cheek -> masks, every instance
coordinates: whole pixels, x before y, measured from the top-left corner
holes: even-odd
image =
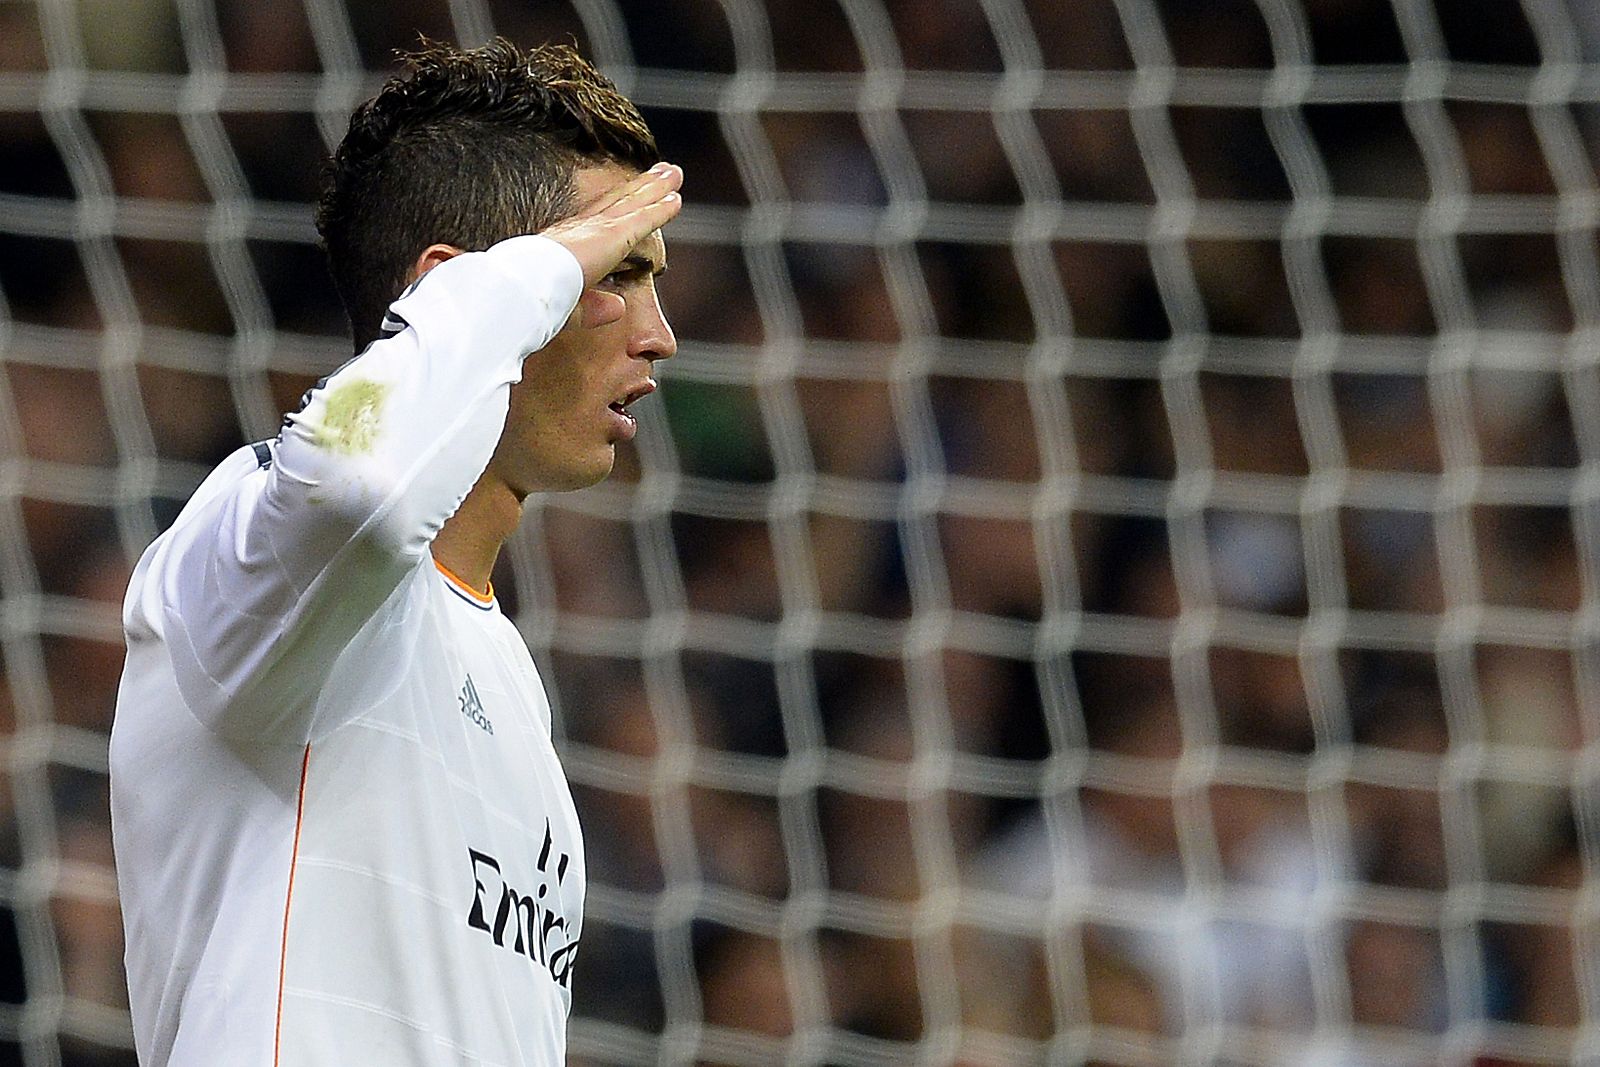
[[[518,436],[545,452],[562,447],[562,442],[582,435],[587,425],[600,419],[606,400],[599,399],[601,388],[596,360],[579,358],[577,352],[547,350],[534,355],[525,363],[523,379],[512,391],[509,421],[516,427]]]
[[[534,355],[525,363],[523,379],[513,391],[513,405],[522,407],[520,414],[549,416],[571,407],[576,403],[584,388],[584,384],[579,365],[565,354],[546,351]]]

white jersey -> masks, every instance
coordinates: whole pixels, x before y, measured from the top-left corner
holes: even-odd
[[[572,977],[581,932],[585,866],[575,811],[551,742],[549,705],[523,640],[492,599],[479,597],[434,564],[429,544],[489,463],[526,353],[542,348],[566,321],[584,286],[578,262],[554,241],[528,235],[438,265],[391,307],[385,337],[318,386],[275,442],[240,449],[213,472],[136,567],[124,609],[128,651],[111,740],[112,818],[125,928],[130,1001],[138,1055],[145,1067],[561,1065]]]

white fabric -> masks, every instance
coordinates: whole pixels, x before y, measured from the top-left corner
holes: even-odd
[[[566,321],[582,290],[581,270],[568,252],[547,239],[526,235],[440,264],[392,306],[388,327],[398,329],[326,380],[270,446],[242,449],[221,464],[137,565],[124,608],[128,653],[111,741],[112,809],[136,1047],[144,1067],[496,1064],[563,1064],[571,972],[581,928],[585,862],[575,811],[550,738],[549,704],[525,645],[495,603],[480,603],[434,567],[428,546],[489,462],[526,354],[542,348]]]

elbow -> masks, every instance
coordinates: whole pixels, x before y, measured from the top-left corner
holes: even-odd
[[[296,525],[332,542],[319,546],[328,554],[348,546],[365,554],[412,561],[422,556],[442,519],[426,514],[426,502],[416,498],[417,463],[412,449],[396,447],[394,420],[379,420],[389,385],[361,377],[335,386],[288,420],[281,441],[269,491],[295,519]]]

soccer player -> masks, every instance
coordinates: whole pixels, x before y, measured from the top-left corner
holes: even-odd
[[[676,349],[653,283],[667,263],[659,228],[679,212],[681,170],[663,162],[637,109],[570,48],[522,51],[500,40],[477,51],[429,45],[356,114],[328,169],[317,221],[360,354],[309,392],[274,440],[243,448],[223,461],[137,565],[123,610],[128,650],[111,742],[112,809],[136,1047],[144,1067],[554,1065],[565,1062],[565,1027],[582,926],[584,853],[571,797],[552,745],[549,705],[527,649],[492,595],[490,572],[530,493],[588,486],[610,473],[615,445],[636,432],[630,405],[653,390],[652,365]]]

